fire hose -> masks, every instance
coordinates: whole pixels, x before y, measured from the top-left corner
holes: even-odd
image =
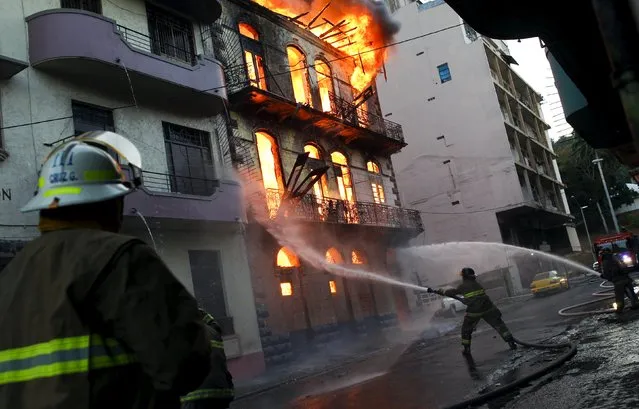
[[[518,344],[528,348],[547,349],[555,350],[558,349],[567,349],[567,351],[548,364],[515,381],[490,391],[446,407],[444,409],[460,409],[476,407],[482,405],[491,400],[509,393],[546,374],[570,360],[577,353],[577,344],[572,342],[568,342],[553,344],[533,343],[520,340],[515,338],[514,341]],[[463,299],[452,295],[445,295],[440,292],[429,288],[428,292],[439,294],[446,297],[453,298],[463,303]]]

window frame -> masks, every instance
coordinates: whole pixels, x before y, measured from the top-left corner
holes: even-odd
[[[290,44],[286,46],[287,60],[290,76],[293,94],[293,100],[298,103],[312,107],[314,106],[312,94],[312,90],[310,77],[310,73],[307,54],[296,44]],[[303,71],[303,79],[305,82],[305,102],[298,101],[297,97],[295,94],[295,88],[293,76],[298,71]],[[289,54],[289,49],[296,50],[301,56],[300,62],[304,63],[304,68],[293,68]]]
[[[383,182],[383,178],[382,169],[381,165],[376,161],[372,159],[366,160],[366,169],[369,175],[369,179],[373,196],[373,199],[376,204],[382,205],[386,205],[386,194]],[[369,164],[375,165],[377,172],[369,170]]]
[[[106,131],[115,132],[115,126],[113,114],[113,109],[108,108],[93,104],[92,104],[77,100],[71,100],[71,106],[74,129],[74,136],[80,135],[86,132],[95,131]],[[78,127],[78,121],[80,121],[80,115],[76,115],[76,113],[91,114],[105,114],[106,119],[103,123],[102,127],[98,126],[99,121],[92,122],[89,120],[82,123],[90,125],[86,128]],[[85,110],[83,113],[76,110]],[[90,126],[95,125],[97,126]]]
[[[250,85],[265,91],[269,89],[267,80],[266,71],[264,49],[262,45],[260,32],[255,27],[255,26],[245,21],[240,21],[237,23],[238,31],[238,35],[240,38],[240,44],[242,48],[242,59],[248,81]],[[257,39],[254,39],[241,34],[240,29],[241,24],[250,28],[257,35]],[[253,67],[253,74],[256,79],[251,79],[251,73],[249,67],[248,60],[249,56],[251,59],[251,63]]]
[[[67,9],[73,9],[85,11],[94,13],[102,15],[103,13],[102,0],[60,0],[60,8]],[[84,8],[85,4],[89,7]],[[92,10],[91,6],[95,6]]]
[[[452,81],[452,73],[449,65],[448,62],[446,62],[442,64],[437,66],[437,68],[441,84]],[[447,77],[445,74],[443,73],[447,73]]]

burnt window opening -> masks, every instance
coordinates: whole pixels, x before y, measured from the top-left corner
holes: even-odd
[[[92,12],[98,14],[102,14],[102,9],[101,0],[61,0],[61,8],[77,9]]]
[[[316,199],[318,213],[322,216],[326,216],[323,204],[324,204],[324,198],[329,196],[328,185],[328,181],[326,175],[323,175],[319,181],[313,185],[313,194]],[[317,169],[326,165],[325,164],[320,149],[316,146],[312,144],[306,144],[304,147],[304,152],[309,154],[309,167],[312,169]]]
[[[152,53],[165,57],[187,63],[193,65],[197,62],[196,58],[193,25],[189,20],[173,14],[165,10],[148,3],[146,5],[150,40]]]
[[[328,64],[321,60],[316,60],[315,65],[315,70],[317,74],[317,79],[320,98],[322,112],[332,112],[333,110],[331,96],[335,94],[332,73]]]
[[[110,109],[84,103],[76,101],[72,101],[72,112],[74,127],[74,136],[77,136],[86,132],[95,131],[115,131],[113,115],[113,111]]]
[[[312,105],[308,65],[307,63],[305,54],[299,49],[293,46],[287,46],[287,52],[293,89],[294,98],[296,102],[305,105]]]
[[[266,72],[264,64],[263,50],[260,41],[259,33],[251,25],[244,23],[240,23],[238,26],[241,42],[244,54],[244,61],[250,86],[252,86],[263,90],[267,90],[266,76]]]
[[[169,175],[155,175],[151,174],[145,175],[145,185],[151,188],[162,189],[161,182],[166,183],[165,189],[171,192],[202,196],[210,196],[215,192],[214,169],[211,151],[210,136],[209,132],[186,127],[170,123],[163,122],[165,145]]]
[[[349,223],[358,223],[359,219],[357,211],[355,194],[351,171],[346,156],[340,152],[336,151],[331,154],[331,159],[340,197],[346,208],[346,216]]]
[[[278,145],[274,137],[263,131],[255,132],[258,156],[262,177],[262,181],[266,194],[266,200],[270,218],[275,218],[279,209],[281,202],[281,193],[284,187],[280,155]]]
[[[377,204],[384,204],[386,199],[383,184],[383,179],[381,175],[381,171],[380,167],[376,162],[372,161],[367,161],[367,168],[369,175],[373,196],[374,202]]]

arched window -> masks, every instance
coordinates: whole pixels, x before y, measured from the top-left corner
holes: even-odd
[[[289,64],[294,93],[295,101],[305,105],[311,105],[311,96],[309,78],[308,67],[306,57],[297,47],[289,46],[287,49]]]
[[[344,260],[341,254],[336,248],[332,247],[327,250],[325,254],[325,258],[328,263],[335,264],[344,264]]]
[[[318,200],[319,203],[324,197],[328,195],[328,185],[325,174],[320,180],[320,181],[313,186],[313,191],[315,196]],[[309,158],[313,160],[320,161],[324,161],[320,151],[318,147],[312,144],[306,144],[304,147],[304,152],[309,154]]]
[[[299,268],[300,264],[299,259],[293,251],[286,247],[281,247],[276,256],[276,263],[280,277],[280,292],[283,297],[289,297],[293,295],[293,274],[291,273],[291,269]]]
[[[251,26],[245,23],[240,23],[238,27],[244,52],[244,56],[247,72],[249,82],[251,86],[265,90],[267,89],[262,49],[258,32]]]
[[[351,263],[355,265],[361,265],[368,264],[368,260],[364,252],[357,250],[353,250],[351,253]]]
[[[385,194],[383,186],[383,180],[381,175],[381,171],[379,166],[376,162],[368,161],[367,164],[367,169],[369,173],[374,202],[378,204],[385,204]]]
[[[277,253],[276,262],[277,266],[281,268],[295,268],[300,267],[300,262],[298,257],[293,251],[286,247],[282,247]]]
[[[249,38],[256,41],[259,41],[259,35],[257,31],[251,26],[248,24],[244,23],[240,23],[239,26],[239,31],[242,36]]]
[[[347,159],[342,153],[336,151],[331,154],[331,159],[333,163],[337,181],[340,197],[343,200],[353,203],[355,199],[352,179]]]
[[[280,205],[280,193],[283,189],[282,174],[281,170],[279,153],[277,144],[274,138],[265,132],[261,131],[256,133],[256,141],[260,165],[264,187],[266,191],[267,205],[269,212],[271,218],[275,216]]]
[[[331,96],[334,92],[333,80],[331,70],[329,66],[325,62],[321,60],[316,60],[315,65],[315,69],[316,71],[322,111],[327,112],[332,112]]]

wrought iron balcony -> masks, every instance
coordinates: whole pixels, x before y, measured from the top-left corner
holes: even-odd
[[[420,214],[415,210],[389,206],[380,204],[364,202],[350,202],[338,199],[326,198],[319,198],[313,195],[306,195],[298,204],[284,214],[284,217],[295,218],[303,221],[373,226],[423,231],[423,226]],[[268,190],[263,194],[269,218],[274,219],[278,216],[282,200],[282,192],[275,190]]]
[[[369,112],[342,98],[337,96],[333,93],[329,93],[332,109],[331,114],[339,118],[343,121],[353,126],[359,127],[370,130],[377,133],[383,134],[392,139],[404,143],[405,141],[402,126],[396,123]]]
[[[257,110],[261,114],[278,117],[282,120],[288,120],[293,118],[306,124],[310,124],[328,133],[334,133],[343,137],[346,143],[352,145],[356,148],[379,149],[391,154],[397,152],[406,145],[402,126],[366,110],[339,96],[329,93],[331,108],[330,112],[325,112],[318,108],[310,105],[300,105],[295,102],[291,95],[285,95],[279,88],[264,90],[257,87],[249,79],[245,65],[235,65],[225,68],[226,80],[231,103],[239,110],[243,109],[254,114]]]

